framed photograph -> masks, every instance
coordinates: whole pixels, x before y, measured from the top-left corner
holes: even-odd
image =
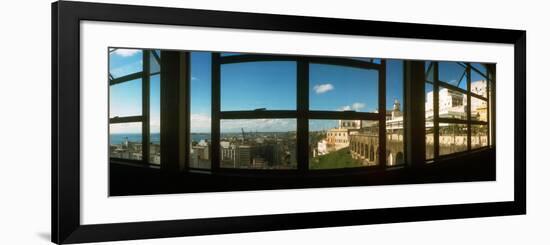
[[[340,226],[526,214],[526,160],[525,127],[526,31],[405,23],[138,6],[62,1],[52,3],[52,241],[60,244]]]

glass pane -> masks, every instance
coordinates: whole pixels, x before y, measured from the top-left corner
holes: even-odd
[[[142,71],[143,61],[142,50],[138,49],[128,49],[112,48],[109,52],[109,74],[114,78],[118,78],[127,75]]]
[[[110,157],[115,158],[138,160],[142,160],[142,126],[141,122],[136,122],[132,123],[128,123],[110,124],[109,139],[110,145],[109,149]]]
[[[160,75],[153,75],[150,79],[150,141],[150,151],[149,162],[155,164],[160,164],[160,102]]]
[[[466,124],[455,124],[439,123],[439,154],[442,155],[465,151],[467,150],[467,143],[468,133]]]
[[[374,121],[348,120],[309,120],[309,145],[310,149],[309,156],[309,169],[324,169],[347,168],[378,165],[378,123]]]
[[[471,97],[471,118],[472,120],[488,122],[488,106],[487,101],[473,97]]]
[[[232,64],[226,64],[221,66],[221,111],[248,110],[296,110],[296,62],[286,62],[274,61],[272,62],[251,62]]]
[[[471,67],[471,80],[472,82],[484,80],[488,80],[487,77],[487,69],[485,65],[486,64],[478,63],[470,63]]]
[[[220,125],[221,134],[220,147],[220,158],[221,162],[220,166],[224,168],[265,169],[296,169],[296,139],[297,119],[238,119],[236,120],[221,120]]]
[[[381,63],[381,59],[370,58],[354,57],[349,57],[349,59],[357,60],[362,61],[369,62],[377,64],[380,64]]]
[[[388,166],[398,165],[404,163],[404,141],[403,112],[401,104],[403,101],[403,89],[404,83],[403,64],[403,60],[387,60],[386,75],[386,103],[387,107],[386,109],[387,113],[386,120],[386,150],[387,158],[386,162]]]
[[[154,51],[150,51],[150,73],[152,74],[161,72],[160,71],[160,51],[156,50],[152,50]]]
[[[433,83],[434,79],[433,77],[434,75],[434,63],[429,61],[426,61],[425,63],[425,67],[426,81]]]
[[[470,89],[471,92],[484,97],[487,98],[487,88],[488,90],[487,84],[487,80],[473,80],[473,77]]]
[[[134,116],[138,116],[142,115],[142,83],[141,79],[136,79],[130,81],[116,84],[110,86],[109,97],[109,118],[119,117]]]
[[[471,128],[472,132],[471,145],[472,149],[488,146],[488,127],[485,125],[472,125]]]
[[[425,100],[425,129],[426,137],[425,135],[426,151],[426,159],[434,159],[434,141],[433,120],[434,116],[433,105],[433,87],[431,83],[426,83],[425,86],[426,95]]]
[[[374,70],[348,67],[335,65],[315,64],[309,65],[309,79],[310,77],[309,88],[310,110],[333,111],[346,111],[369,112],[374,112],[378,110],[378,71]]]
[[[220,53],[220,56],[224,57],[225,56],[232,56],[239,55],[243,55],[243,53],[226,52],[225,52],[224,53]]]
[[[439,80],[457,87],[467,90],[467,81],[466,68],[462,64],[458,62],[438,62],[439,72]]]
[[[211,168],[210,145],[211,147],[211,59],[211,52],[191,52],[190,57],[190,94],[191,98],[190,111],[190,130],[191,134],[190,147],[190,168]]]
[[[444,118],[467,119],[467,115],[466,111],[467,107],[467,96],[464,94],[457,91],[444,88],[439,88],[439,118]]]

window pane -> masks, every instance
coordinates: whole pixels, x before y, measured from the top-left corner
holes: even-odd
[[[426,61],[425,63],[425,67],[426,81],[433,83],[434,79],[434,62]]]
[[[110,124],[110,129],[109,135],[110,147],[109,151],[112,158],[117,158],[137,160],[142,160],[142,126],[141,122],[136,122],[134,123],[128,123]]]
[[[425,135],[426,151],[426,159],[434,159],[434,136],[433,125],[434,127],[433,121],[434,117],[433,104],[433,85],[430,83],[426,83],[425,86],[425,124],[425,131],[426,137]]]
[[[160,51],[158,50],[152,50],[154,51],[150,51],[150,73],[152,74],[161,72],[160,71]]]
[[[190,148],[190,168],[211,168],[211,154],[210,150],[211,142],[211,58],[211,52],[191,52],[190,57],[190,94],[191,98],[190,111],[190,129],[191,133]]]
[[[438,62],[439,70],[439,80],[457,87],[467,90],[467,80],[466,69],[461,63],[457,62]]]
[[[439,151],[440,155],[444,155],[458,152],[467,151],[467,139],[468,135],[467,130],[467,124],[455,124],[439,123]]]
[[[386,103],[387,107],[386,109],[387,113],[386,120],[386,150],[387,158],[386,163],[390,166],[402,164],[404,163],[404,146],[403,107],[401,106],[403,101],[404,82],[403,65],[403,60],[387,60],[386,75]]]
[[[471,97],[471,118],[472,120],[481,121],[487,122],[488,118],[488,108],[487,101],[473,97]]]
[[[472,132],[471,145],[472,149],[483,147],[488,145],[488,127],[485,125],[472,125],[471,128]]]
[[[220,125],[221,134],[220,147],[220,158],[221,162],[220,166],[224,168],[265,169],[296,169],[296,139],[297,119],[238,119],[236,120],[221,120]]]
[[[149,163],[160,164],[160,102],[160,75],[153,75],[150,79],[150,150]]]
[[[378,125],[376,121],[346,120],[309,120],[309,145],[310,149],[309,158],[309,169],[324,169],[347,168],[378,165]]]
[[[471,63],[471,84],[470,91],[486,98],[488,97],[488,76],[487,69],[485,65],[480,63]]]
[[[378,71],[374,70],[348,67],[335,65],[315,64],[309,65],[309,79],[310,77],[309,88],[310,110],[337,111],[374,112],[378,110]]]
[[[362,61],[369,62],[377,64],[381,64],[381,59],[370,58],[354,57],[349,57],[349,59],[357,60]]]
[[[124,49],[114,48],[110,49],[109,58],[109,73],[113,78],[117,78],[138,72],[142,72],[142,68],[143,60],[142,51],[138,49]]]
[[[487,98],[487,88],[488,90],[487,84],[487,80],[474,80],[472,77],[472,81],[470,89],[471,92],[484,97]]]
[[[439,88],[439,118],[444,118],[467,119],[466,107],[467,105],[467,96],[464,94],[457,91],[444,88]]]
[[[226,64],[221,66],[221,111],[248,110],[264,109],[271,110],[296,110],[296,62],[285,62],[275,61],[273,62],[250,62],[234,64]]]
[[[239,55],[243,55],[243,53],[239,53],[227,52],[223,52],[225,53],[220,53],[220,56],[224,57],[225,56],[232,56]]]
[[[110,86],[109,116],[110,118],[119,117],[134,116],[138,116],[142,115],[142,83],[141,79],[136,79],[130,81],[116,84]]]

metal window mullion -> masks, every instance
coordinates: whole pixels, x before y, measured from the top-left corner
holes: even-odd
[[[470,66],[471,68],[472,69],[481,75],[488,80],[489,80],[489,76],[488,78],[487,73],[485,74],[481,72],[481,71],[476,68],[472,66]],[[486,71],[488,70],[486,66]]]
[[[377,70],[379,71],[383,66],[382,64],[378,64],[371,62],[364,61],[351,59],[342,58],[334,57],[308,57],[308,58],[311,63],[331,65],[350,67],[361,69],[366,69]]]
[[[486,98],[482,96],[472,92],[469,92],[471,96],[472,97],[473,97],[480,100],[487,101],[489,100],[488,97]]]
[[[120,117],[110,118],[109,121],[110,124],[128,123],[137,122],[143,122],[143,116],[139,115],[141,116],[134,116]]]
[[[468,91],[461,88],[445,82],[443,81],[438,80],[438,86],[451,90],[465,94],[469,92]]]
[[[212,157],[211,164],[212,171],[215,172],[220,169],[220,117],[221,107],[220,103],[221,97],[220,88],[221,72],[220,53],[215,52],[211,54],[212,61],[211,63],[212,75],[211,80],[212,78],[211,105],[211,111],[212,115],[211,126],[212,149],[211,156]]]
[[[296,156],[298,172],[305,173],[309,170],[309,120],[308,116],[309,106],[309,64],[306,58],[299,58],[297,62],[297,136],[296,148],[297,152]]]
[[[271,111],[220,111],[220,120],[225,119],[254,119],[275,118],[297,118],[297,111],[293,110],[277,110]]]
[[[379,89],[378,94],[379,100],[378,104],[379,118],[379,153],[378,151],[379,156],[378,163],[380,167],[386,167],[386,60],[381,60],[381,65],[379,70],[378,79],[378,85]]]
[[[309,111],[307,112],[309,120],[310,119],[323,119],[344,120],[379,120],[379,113],[362,112],[344,111]]]
[[[219,65],[228,64],[242,63],[251,62],[258,62],[281,61],[292,61],[296,62],[298,58],[294,56],[276,55],[253,54],[244,54],[240,55],[222,56],[217,57],[219,58]]]
[[[441,123],[458,124],[467,124],[471,122],[466,119],[450,118],[439,118],[438,122],[439,121]]]
[[[143,60],[142,85],[142,113],[143,117],[142,124],[142,154],[144,163],[149,163],[149,157],[150,153],[149,149],[150,143],[150,58],[150,51],[144,51],[142,56]]]
[[[117,84],[126,82],[141,78],[143,77],[145,72],[144,71],[140,71],[135,73],[130,74],[120,77],[112,79],[110,79],[109,84],[110,85],[115,85]]]

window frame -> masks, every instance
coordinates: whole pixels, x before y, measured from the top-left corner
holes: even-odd
[[[110,72],[110,65],[111,61],[110,54],[118,49],[125,49],[120,47],[108,47],[109,58],[108,61],[108,90],[110,96],[111,86],[132,81],[136,79],[141,79],[141,96],[142,100],[141,107],[141,115],[126,116],[110,118],[110,100],[108,110],[109,120],[109,126],[112,124],[131,123],[141,123],[141,129],[142,159],[140,160],[111,157],[109,150],[109,157],[110,161],[121,163],[129,163],[152,167],[159,168],[161,164],[152,163],[150,160],[150,77],[156,75],[160,75],[160,71],[151,73],[150,68],[150,58],[153,57],[157,61],[160,67],[160,56],[152,49],[139,49],[142,53],[142,67],[141,71],[129,74],[116,78],[113,77]],[[111,137],[110,128],[109,128],[109,138]]]
[[[439,160],[454,157],[458,155],[462,155],[491,148],[494,141],[494,101],[493,95],[494,83],[494,73],[493,64],[489,64],[476,62],[446,61],[429,61],[430,65],[425,71],[425,83],[431,84],[433,89],[433,104],[432,108],[433,112],[432,120],[433,142],[433,158],[424,157],[426,162],[435,162]],[[439,123],[458,124],[463,124],[467,125],[467,150],[441,155],[440,154],[440,146],[439,142],[440,130]],[[440,87],[464,94],[467,98],[466,115],[466,119],[450,118],[441,118],[439,115],[439,91]],[[465,74],[467,83],[466,90],[448,83],[439,79],[439,62],[455,62],[465,68]],[[483,125],[487,127],[487,145],[476,148],[472,148],[471,140],[472,138],[472,125]],[[487,121],[473,120],[471,117],[472,97],[487,102]],[[485,78],[487,82],[486,90],[487,98],[471,91],[471,77],[472,69]],[[477,63],[485,66],[487,72],[483,73],[470,64]],[[433,69],[431,82],[428,76],[431,68]]]
[[[386,59],[373,59],[369,61],[354,59],[350,57],[338,57],[287,55],[259,54],[246,53],[221,56],[220,52],[211,52],[212,62],[212,98],[211,111],[212,115],[211,126],[211,172],[243,173],[270,173],[277,174],[281,173],[292,174],[338,172],[356,171],[362,169],[386,168],[386,131],[385,127],[386,119]],[[265,119],[263,118],[284,119],[297,119],[296,162],[297,160],[297,169],[258,169],[224,168],[220,167],[220,140],[221,136],[220,127],[221,120],[228,119]],[[296,62],[296,110],[255,110],[221,111],[221,66],[225,64],[234,64],[250,62],[268,62],[271,61],[287,61]],[[378,161],[376,165],[347,168],[319,169],[309,169],[309,119],[314,120],[359,120],[378,121],[379,126]],[[315,110],[309,110],[309,69],[311,64],[322,64],[373,70],[378,71],[378,112],[333,111]]]

